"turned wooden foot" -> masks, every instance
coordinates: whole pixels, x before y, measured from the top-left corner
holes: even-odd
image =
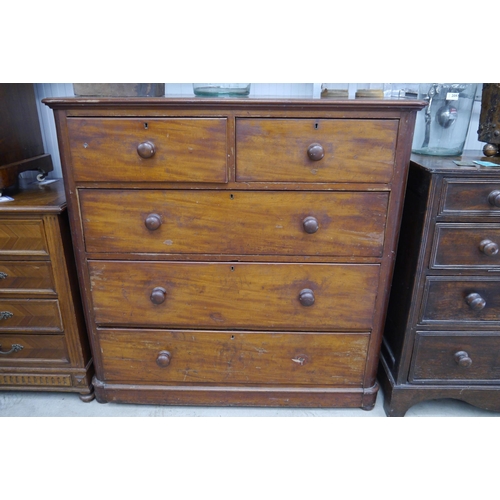
[[[94,389],[91,385],[91,392],[89,393],[83,394],[79,394],[80,400],[86,403],[93,401],[95,398],[95,394]]]

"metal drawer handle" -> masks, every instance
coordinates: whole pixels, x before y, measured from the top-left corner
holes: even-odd
[[[10,350],[8,351],[1,351],[2,347],[0,344],[0,355],[9,355],[9,354],[17,352],[23,349],[24,348],[22,345],[18,344],[13,344]]]
[[[13,313],[9,311],[0,311],[0,320],[7,319],[13,317]]]
[[[497,254],[498,254],[499,249],[498,245],[494,242],[488,239],[485,239],[480,242],[479,248],[481,252],[488,256],[493,256]]]
[[[454,357],[457,364],[462,367],[468,368],[472,363],[472,359],[471,359],[466,351],[460,351],[456,353],[455,353]]]
[[[9,276],[6,273],[2,272],[0,272],[0,279],[5,279]]]
[[[475,311],[479,311],[483,309],[486,305],[486,303],[485,299],[480,296],[480,294],[476,293],[472,293],[468,295],[467,295],[465,299],[469,307]]]

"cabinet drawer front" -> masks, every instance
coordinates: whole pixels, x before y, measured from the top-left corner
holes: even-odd
[[[370,330],[378,283],[379,265],[291,264],[220,263],[190,263],[90,261],[89,266],[95,318],[98,324],[142,326],[213,328],[279,329],[340,331],[345,330]]]
[[[212,118],[175,118],[169,119],[129,118],[125,119],[111,118],[69,118],[68,129],[73,170],[76,181],[159,182],[198,182],[221,183],[227,182],[226,140],[226,119]]]
[[[11,366],[22,364],[26,365],[32,362],[35,366],[44,361],[52,363],[57,362],[68,362],[68,357],[66,349],[65,339],[63,335],[6,335],[2,334],[0,337],[0,367]]]
[[[410,382],[427,381],[471,382],[485,380],[500,380],[500,333],[482,334],[463,332],[457,332],[452,335],[436,332],[428,332],[424,333],[417,333],[415,348],[415,352],[410,375]]]
[[[0,302],[0,332],[23,332],[28,333],[59,332],[63,331],[59,304],[57,300],[14,299],[2,299]]]
[[[493,322],[500,323],[500,279],[472,277],[465,280],[439,279],[428,276],[425,288],[422,322]]]
[[[194,331],[101,331],[99,335],[99,343],[103,356],[104,377],[106,381],[186,384],[215,383],[243,384],[326,385],[330,386],[349,385],[361,386],[363,378],[369,339],[369,334],[274,333]]]
[[[87,252],[101,253],[112,252],[258,255],[328,255],[381,257],[389,193],[365,192],[354,193],[312,192],[241,192],[185,190],[176,191],[141,190],[137,191],[93,190],[81,189],[80,197]],[[151,220],[154,224],[147,227]],[[314,224],[310,229],[308,223]]]
[[[40,220],[15,220],[3,219],[0,223],[0,255],[21,255],[48,256],[47,248],[44,233],[43,222]]]
[[[465,216],[489,215],[496,216],[500,215],[500,207],[494,204],[496,196],[493,194],[496,190],[500,195],[500,181],[472,181],[468,182],[451,179],[445,179],[443,187],[444,191],[443,199],[440,209],[440,213],[445,214],[459,214]],[[500,199],[496,203],[500,203]]]
[[[398,125],[398,120],[311,119],[260,119],[246,118],[236,120],[236,181],[322,182],[388,183],[392,178]]]
[[[0,294],[10,293],[8,294],[45,293],[55,293],[55,289],[53,281],[52,268],[50,262],[26,262],[0,261]]]

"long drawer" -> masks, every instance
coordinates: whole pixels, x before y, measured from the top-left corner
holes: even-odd
[[[273,329],[345,331],[369,331],[371,328],[379,274],[379,265],[295,264],[215,263],[123,262],[119,261],[88,261],[93,304],[96,323],[128,326],[159,326],[167,328],[239,328],[264,330]]]
[[[64,335],[30,335],[8,334],[2,334],[0,337],[0,367],[5,366],[15,366],[21,364],[23,365],[32,363],[36,366],[41,362],[47,361],[51,363],[60,362],[68,363],[68,357]]]
[[[20,261],[0,261],[0,295],[8,293],[13,294],[42,293],[55,294],[55,287],[53,281],[53,275],[51,262],[45,261],[41,261],[37,262],[29,261],[24,262]]]
[[[153,190],[128,191],[81,189],[79,193],[87,252],[149,253],[224,254],[251,255],[304,255],[381,257],[389,195],[385,192],[260,192],[188,190],[171,191]]]
[[[276,333],[270,332],[262,333],[244,332],[132,330],[101,330],[99,334],[99,343],[102,354],[105,381],[137,383],[208,384],[220,383],[241,384],[324,385],[330,386],[349,385],[361,386],[363,378],[369,339],[369,334]]]
[[[58,300],[18,299],[2,299],[0,302],[0,332],[23,332],[28,333],[63,332],[61,314]]]

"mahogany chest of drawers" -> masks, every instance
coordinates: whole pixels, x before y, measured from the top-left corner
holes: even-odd
[[[94,397],[91,382],[93,369],[79,292],[66,208],[65,194],[62,179],[46,185],[22,185],[20,191],[11,195],[14,200],[0,203],[0,390],[22,390],[78,392],[82,400],[91,401]]]
[[[482,408],[500,411],[500,170],[494,167],[458,166],[452,160],[472,161],[481,159],[481,153],[466,152],[462,158],[444,158],[413,155],[411,164],[395,272],[381,355],[380,379],[383,383],[385,411],[389,416],[403,416],[410,406],[427,399],[446,398],[459,399]]]
[[[375,376],[398,232],[415,116],[424,103],[416,101],[329,101],[294,99],[82,99],[45,99],[45,103],[54,109],[84,304],[96,367],[94,382],[97,400],[163,404],[356,407],[373,408],[378,388]]]

